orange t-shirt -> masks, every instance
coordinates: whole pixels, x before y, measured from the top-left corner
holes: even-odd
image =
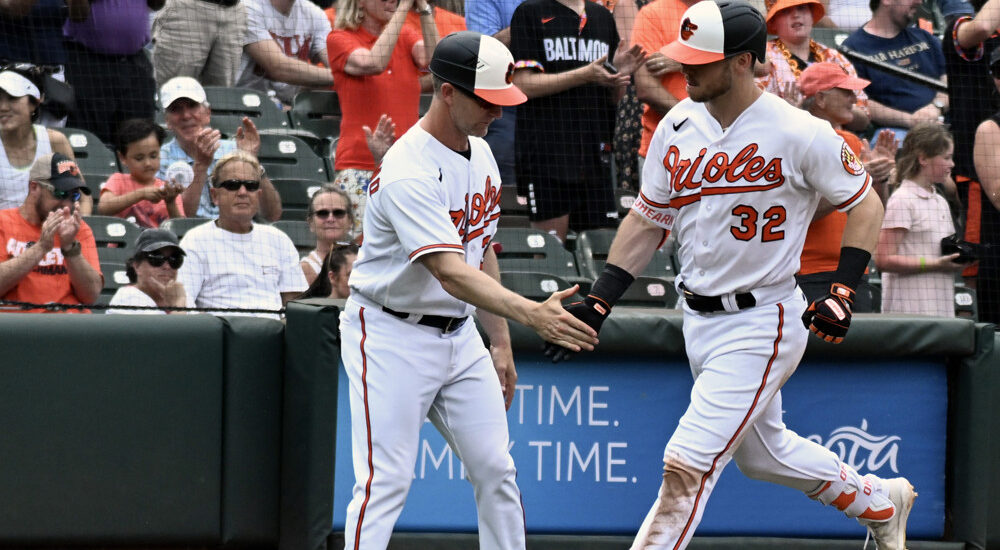
[[[441,8],[435,7],[431,7],[434,11],[434,18],[438,33],[440,39],[454,32],[467,30],[466,23],[464,17]],[[404,25],[409,26],[419,34],[422,34],[419,18],[419,14],[411,10],[408,14]],[[331,28],[335,28],[336,12],[336,7],[332,6],[324,10],[330,22]]]
[[[839,261],[843,234],[847,220],[847,213],[835,210],[822,218],[813,221],[808,228],[800,260],[800,266],[799,275],[803,275],[836,271]],[[836,130],[855,154],[860,157],[861,151],[861,141],[855,134],[841,130]]]
[[[400,136],[418,121],[420,86],[420,71],[412,56],[413,46],[422,40],[421,35],[404,25],[385,71],[377,75],[357,76],[347,74],[345,70],[347,59],[351,53],[360,48],[371,49],[378,38],[362,28],[355,30],[333,30],[327,38],[327,49],[334,78],[334,89],[338,95],[342,114],[340,135],[335,155],[335,170],[349,168],[373,171],[375,167],[374,160],[368,148],[362,128],[365,124],[374,130],[382,113],[391,117],[396,127],[396,137]]]
[[[132,217],[136,224],[145,228],[158,228],[162,222],[169,218],[166,202],[162,200],[156,203],[146,200],[142,200],[124,209],[115,215],[124,219]],[[122,173],[115,173],[102,185],[102,196],[105,191],[115,195],[123,195],[145,187],[146,186],[137,182],[128,174]],[[175,199],[175,203],[182,216],[184,215],[182,199],[179,194]],[[157,178],[152,184],[161,189],[167,182]]]
[[[632,44],[640,46],[650,53],[658,52],[662,48],[677,39],[682,17],[689,5],[680,0],[656,0],[639,10],[632,33]],[[642,119],[642,131],[639,155],[645,157],[653,134],[663,115],[644,104]],[[661,85],[672,95],[679,100],[687,98],[685,78],[680,72],[671,72],[660,78]]]
[[[65,265],[58,236],[56,236],[54,246],[31,271],[3,296],[5,300],[46,303],[81,304],[72,289],[70,276]],[[19,208],[0,210],[0,242],[4,243],[0,251],[0,262],[17,257],[40,238],[41,227],[29,224],[20,213]],[[81,244],[83,256],[94,269],[100,272],[100,265],[92,230],[86,223],[82,221],[76,238]],[[15,310],[19,312],[42,312],[46,310]],[[67,312],[82,312],[72,309]]]

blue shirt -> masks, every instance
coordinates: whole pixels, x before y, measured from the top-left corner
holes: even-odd
[[[493,35],[509,26],[514,12],[522,0],[465,0],[465,21],[468,29],[489,35]]]
[[[165,180],[168,167],[176,161],[182,161],[193,167],[195,160],[183,150],[177,141],[173,139],[162,145],[160,153],[160,161],[161,165],[157,177]],[[198,217],[213,218],[218,217],[219,210],[217,206],[213,204],[210,195],[210,182],[206,181],[196,214]],[[208,176],[212,174],[216,162],[224,156],[237,150],[235,140],[220,140],[220,146],[215,152],[212,164],[208,167]]]
[[[941,78],[945,72],[945,61],[940,41],[933,35],[915,26],[908,26],[891,39],[875,36],[860,28],[855,31],[844,41],[844,45],[881,61],[937,79]],[[865,91],[869,98],[889,107],[912,113],[932,102],[936,94],[935,90],[873,68],[862,62],[856,62],[855,67],[859,77],[872,81]]]

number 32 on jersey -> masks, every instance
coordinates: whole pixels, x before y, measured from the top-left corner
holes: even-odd
[[[759,232],[761,242],[781,241],[784,237],[784,231],[781,227],[786,219],[786,209],[782,206],[776,205],[766,209],[761,216],[757,208],[747,205],[737,205],[732,211],[732,215],[738,218],[737,224],[730,227],[731,234],[737,239],[743,241],[750,241],[756,238]],[[758,222],[763,219],[763,221],[758,232]]]

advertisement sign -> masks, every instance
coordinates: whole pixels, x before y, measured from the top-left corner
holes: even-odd
[[[516,356],[519,375],[517,393],[508,416],[511,438],[511,453],[517,466],[528,530],[533,533],[632,534],[637,530],[661,486],[663,448],[688,404],[692,381],[688,364],[679,358],[658,361],[600,357],[600,362],[581,355],[564,364],[553,365],[540,356]],[[920,494],[909,520],[909,537],[938,539],[943,532],[947,380],[944,362],[904,360],[804,362],[781,390],[787,428],[830,449],[862,474],[873,473],[886,478],[907,476]],[[711,496],[697,535],[738,535],[820,537],[864,537],[864,529],[854,521],[790,488],[748,479],[730,461]],[[412,487],[396,528],[402,531],[475,531],[477,522],[471,483],[465,480],[463,466],[429,422],[424,423]],[[346,376],[341,366],[333,528],[342,529],[354,479],[351,462],[349,411]]]

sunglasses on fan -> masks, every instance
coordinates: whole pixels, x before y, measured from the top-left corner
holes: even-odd
[[[158,253],[148,253],[143,256],[143,259],[153,267],[160,267],[166,262],[173,269],[179,269],[183,264],[184,260],[184,256],[178,255],[165,256]]]
[[[247,180],[232,179],[219,182],[216,186],[218,188],[222,188],[232,192],[235,192],[239,191],[240,187],[246,187],[248,192],[252,192],[257,191],[260,187],[262,183],[258,180]]]
[[[339,209],[324,209],[316,210],[312,215],[318,217],[316,218],[325,219],[331,216],[331,215],[337,219],[341,219],[348,215],[348,210],[337,208]]]

